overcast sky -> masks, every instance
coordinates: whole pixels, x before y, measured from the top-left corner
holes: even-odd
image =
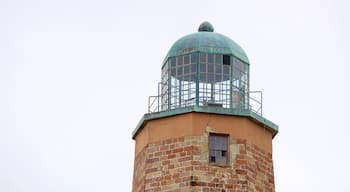
[[[271,0],[221,1],[177,1],[59,0],[0,0],[0,192],[7,192],[104,192],[131,191],[134,153],[134,142],[131,138],[131,133],[147,109],[147,97],[157,93],[157,84],[160,80],[160,68],[168,50],[175,41],[185,35],[196,31],[201,22],[207,20],[213,24],[215,31],[230,37],[245,50],[251,63],[251,89],[264,91],[264,116],[279,125],[280,132],[273,140],[273,152],[276,192],[331,192],[349,192],[350,156],[350,127],[346,122],[350,112],[349,63],[346,59],[349,55],[350,45],[350,2],[345,0],[308,0],[275,1]]]

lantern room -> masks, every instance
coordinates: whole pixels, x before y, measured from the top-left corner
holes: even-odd
[[[168,52],[165,58],[162,66],[161,81],[159,84],[158,96],[149,98],[149,112],[164,111],[192,106],[212,106],[238,110],[239,111],[248,109],[251,107],[249,103],[249,61],[243,49],[231,39],[219,33],[214,32],[214,27],[208,22],[204,22],[198,27],[198,32],[187,35],[181,38],[174,43]]]

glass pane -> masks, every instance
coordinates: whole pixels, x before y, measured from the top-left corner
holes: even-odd
[[[229,66],[224,66],[223,70],[225,75],[228,75],[229,73]]]
[[[218,64],[222,64],[222,55],[215,55],[215,63]]]
[[[171,76],[176,76],[176,68],[172,68],[171,71]]]
[[[224,75],[223,77],[225,81],[229,80],[229,75]]]
[[[220,75],[215,75],[215,81],[218,82],[222,81],[222,76]]]
[[[189,64],[189,55],[185,55],[184,58],[184,64]]]
[[[178,67],[177,70],[177,76],[183,75],[182,74],[182,70],[183,68],[182,67]]]
[[[196,74],[191,74],[191,79],[190,80],[194,82],[196,81]]]
[[[191,53],[191,63],[197,63],[197,59],[198,55],[197,53],[193,53],[192,55]]]
[[[200,76],[200,82],[205,82],[206,80],[206,74],[205,73],[201,73]]]
[[[210,150],[209,155],[209,160],[210,162],[219,163],[227,163],[227,151],[214,150]]]
[[[184,74],[189,74],[190,72],[190,66],[189,65],[185,65],[184,68]]]
[[[208,54],[208,63],[214,63],[214,55],[212,54]]]
[[[197,64],[191,64],[191,73],[196,73],[197,71]]]
[[[183,80],[188,81],[190,81],[190,75],[184,75]],[[186,86],[185,85],[185,87],[186,87]],[[184,89],[185,89],[185,88],[184,87]]]
[[[215,82],[214,79],[214,74],[208,74],[207,77],[208,79],[208,83],[214,83]]]
[[[222,151],[217,151],[216,154],[216,162],[219,163],[226,163],[226,156],[222,156]]]
[[[228,137],[224,136],[211,135],[209,138],[209,146],[210,150],[222,150],[227,151],[227,138]]]
[[[215,67],[215,73],[220,74],[222,73],[222,65],[220,65],[216,64]]]
[[[208,55],[201,53],[200,56],[200,62],[205,63],[207,62],[206,57]]]
[[[184,57],[180,56],[177,58],[177,62],[178,66],[183,64],[183,58]]]
[[[200,72],[206,72],[206,64],[200,64]]]
[[[208,72],[209,73],[214,73],[214,65],[212,64],[208,64],[208,70],[207,68]]]
[[[171,67],[176,67],[176,57],[175,59],[174,57],[170,59]]]

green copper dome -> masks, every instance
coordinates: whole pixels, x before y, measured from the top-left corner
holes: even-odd
[[[244,51],[239,45],[229,38],[221,34],[214,32],[214,27],[208,22],[203,22],[199,27],[198,32],[187,35],[183,37],[176,41],[170,49],[167,55],[167,58],[186,54],[194,52],[198,52],[214,54],[232,55],[244,62],[249,64],[248,58]]]

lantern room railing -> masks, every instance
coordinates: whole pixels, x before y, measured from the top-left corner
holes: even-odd
[[[154,113],[166,111],[170,111],[176,108],[183,108],[187,107],[194,106],[196,105],[195,98],[190,98],[194,101],[182,102],[181,106],[177,106],[174,108],[170,108],[163,106],[162,106],[162,102],[161,100],[162,96],[159,88],[158,93],[158,95],[154,96],[149,96],[148,101],[148,113]],[[248,105],[248,109],[242,109],[244,110],[248,110],[260,116],[262,116],[262,91],[249,91],[249,95],[248,100],[249,100]],[[202,102],[204,103],[200,103],[200,106],[211,107],[219,107],[231,109],[239,109],[239,106],[225,107],[220,103]],[[163,104],[163,105],[167,105],[168,104]]]

